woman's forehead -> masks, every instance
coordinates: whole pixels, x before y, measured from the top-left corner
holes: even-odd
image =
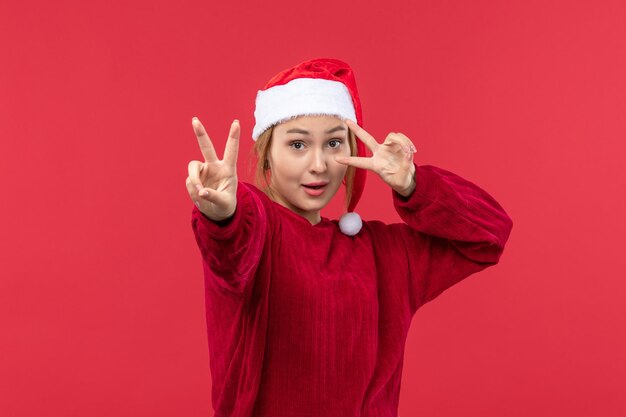
[[[340,117],[329,115],[306,115],[285,121],[274,127],[283,133],[302,133],[305,131],[312,133],[326,133],[330,130],[336,131],[335,128],[342,127],[345,131],[345,123]]]

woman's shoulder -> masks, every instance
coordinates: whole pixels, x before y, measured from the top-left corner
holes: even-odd
[[[369,220],[362,220],[363,228],[371,231],[372,232],[381,233],[385,233],[392,232],[400,228],[407,226],[405,223],[387,223],[383,221],[376,219]]]
[[[273,201],[264,191],[258,188],[255,184],[244,181],[238,180],[238,187],[242,188],[244,193],[246,192],[254,196],[256,200],[260,201],[265,207],[271,209]]]
[[[261,207],[270,221],[272,221],[275,217],[275,204],[265,192],[257,187],[255,184],[248,182],[239,180],[238,183],[238,193],[241,197],[246,195],[252,198],[246,198],[250,201],[254,201],[254,204]]]
[[[262,198],[269,200],[269,197],[261,190],[254,184],[246,181],[238,180],[238,185],[243,185],[246,189]]]
[[[408,239],[415,239],[414,233],[409,225],[404,222],[388,222],[390,223],[375,219],[373,220],[363,220],[363,226],[360,233],[365,233],[372,241],[377,242],[384,248],[396,248],[398,244],[401,244]]]

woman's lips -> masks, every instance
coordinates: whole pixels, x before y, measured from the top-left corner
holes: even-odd
[[[312,196],[318,196],[322,194],[325,190],[328,184],[325,185],[320,187],[314,188],[310,187],[306,185],[303,185],[304,191],[308,194]]]

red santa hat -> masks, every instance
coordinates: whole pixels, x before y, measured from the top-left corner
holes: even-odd
[[[359,126],[363,126],[361,106],[353,71],[349,65],[341,60],[329,58],[318,58],[303,62],[280,72],[271,79],[262,90],[257,91],[254,115],[255,121],[252,137],[255,141],[269,127],[302,115],[333,115],[345,120],[349,119],[356,122]],[[343,233],[351,236],[357,234],[362,225],[360,216],[353,212],[363,192],[367,170],[355,168],[354,183],[348,212],[341,217],[339,224]],[[357,137],[357,156],[366,157],[366,145]]]

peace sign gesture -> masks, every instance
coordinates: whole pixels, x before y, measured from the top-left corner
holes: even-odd
[[[335,161],[345,164],[372,171],[379,175],[383,181],[400,194],[406,197],[410,196],[415,188],[415,167],[413,161],[413,153],[417,151],[411,140],[402,133],[389,133],[382,145],[371,135],[353,121],[346,119],[346,124],[365,145],[369,148],[373,155],[369,157],[336,157]]]
[[[238,120],[234,120],[231,126],[225,149],[223,161],[218,159],[214,147],[201,122],[195,116],[192,120],[192,126],[196,135],[200,149],[204,158],[204,162],[194,160],[189,163],[188,167],[189,175],[186,180],[186,184],[189,195],[200,211],[213,220],[218,221],[227,219],[234,214],[236,207],[237,178],[236,167],[239,146],[240,128]]]

